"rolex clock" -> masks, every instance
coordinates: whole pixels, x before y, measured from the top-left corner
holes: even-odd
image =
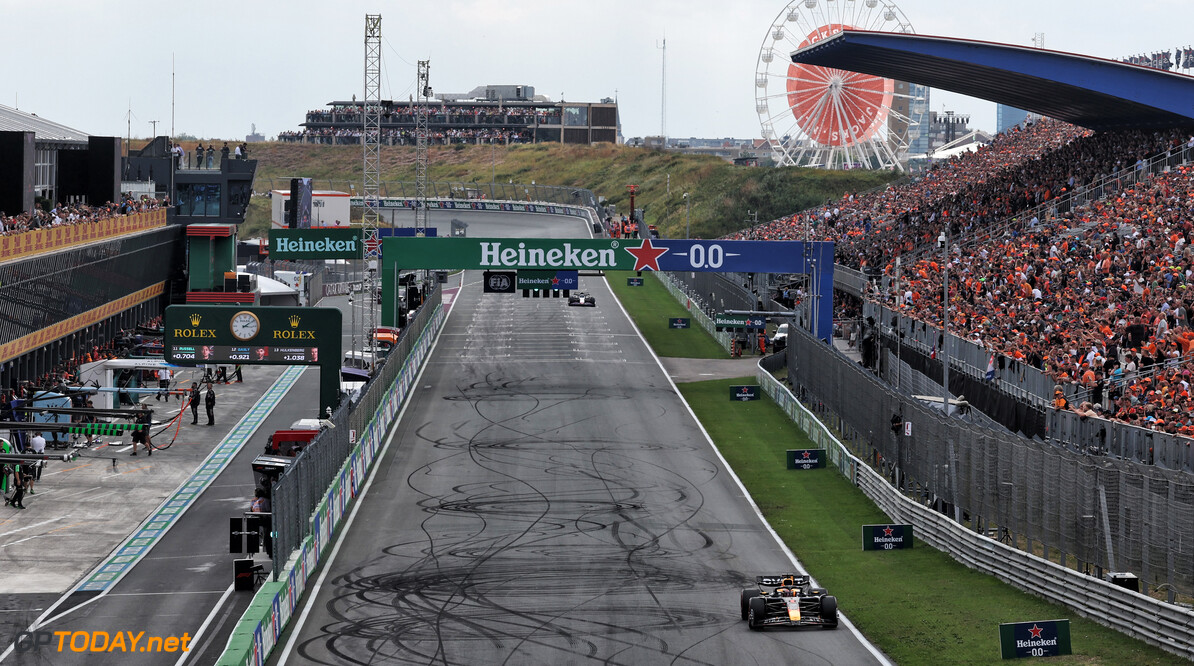
[[[245,341],[250,340],[257,336],[260,330],[260,321],[256,315],[249,311],[242,311],[235,314],[232,318],[230,324],[232,335],[239,340]]]

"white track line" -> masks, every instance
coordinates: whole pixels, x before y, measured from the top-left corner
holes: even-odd
[[[215,606],[195,633],[191,640],[191,644],[198,646],[202,637],[216,616],[222,609],[227,600],[231,595],[234,590],[235,582],[225,590]],[[183,652],[175,663],[175,666],[182,666],[186,661],[191,652]]]

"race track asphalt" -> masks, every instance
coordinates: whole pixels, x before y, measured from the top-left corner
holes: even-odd
[[[759,574],[794,571],[793,559],[771,534],[600,277],[582,277],[581,288],[596,295],[598,308],[569,308],[564,300],[481,293],[479,272],[467,272],[437,345],[372,479],[354,509],[348,531],[325,566],[278,661],[289,664],[775,664],[868,664],[878,659],[851,631],[813,629],[750,632],[739,616],[739,591]],[[856,600],[840,599],[845,613]]]

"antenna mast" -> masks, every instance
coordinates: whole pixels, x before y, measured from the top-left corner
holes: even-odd
[[[657,48],[661,49],[662,53],[661,74],[661,136],[663,139],[663,145],[665,149],[667,144],[666,119],[666,36],[662,41],[662,45],[657,44]]]
[[[416,117],[415,187],[416,206],[415,211],[415,236],[425,236],[428,224],[427,196],[429,155],[428,150],[428,128],[429,101],[433,91],[429,83],[429,60],[419,60],[418,65],[418,105]]]
[[[367,14],[365,18],[365,53],[364,94],[361,111],[363,122],[362,142],[363,146],[363,211],[362,222],[367,274],[372,275],[368,265],[373,261],[379,271],[381,250],[378,228],[379,224],[381,93],[381,14]],[[368,287],[362,297],[368,304],[367,331],[364,337],[367,346],[377,328],[376,313],[376,300],[372,287],[372,278],[365,281]]]

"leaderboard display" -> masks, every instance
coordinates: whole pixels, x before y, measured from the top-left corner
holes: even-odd
[[[176,345],[172,349],[167,360],[176,364],[265,363],[292,364],[320,364],[319,347],[262,346],[194,345]]]

